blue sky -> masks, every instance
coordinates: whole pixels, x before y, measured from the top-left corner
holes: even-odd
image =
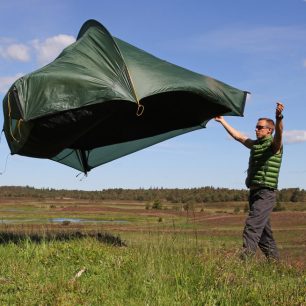
[[[172,63],[214,78],[251,93],[246,104],[244,117],[227,117],[228,122],[242,132],[254,138],[254,127],[259,117],[274,117],[276,101],[281,101],[285,104],[284,119],[284,155],[278,188],[300,187],[306,190],[306,100],[306,0],[260,0],[254,1],[202,0],[108,1],[55,0],[51,1],[25,0],[0,0],[0,99],[2,100],[6,92],[15,79],[38,68],[54,59],[64,47],[73,42],[82,24],[89,19],[95,19],[102,23],[113,35]],[[78,176],[78,171],[52,161],[22,157],[17,155],[11,156],[4,136],[0,139],[0,172],[4,172],[0,177],[0,185],[27,185],[36,187],[93,190],[109,188],[148,188],[153,187],[186,188],[206,186],[233,188],[243,188],[249,153],[245,147],[229,138],[221,126],[212,120],[206,128],[167,141],[101,166],[91,171],[87,177]],[[0,124],[4,124],[1,111]]]

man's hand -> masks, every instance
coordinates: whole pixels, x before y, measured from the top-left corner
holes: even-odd
[[[284,106],[281,102],[277,102],[276,113],[276,118],[280,117],[282,114],[283,109],[284,111]]]
[[[224,121],[224,120],[223,116],[218,116],[214,118],[216,120],[214,121],[220,122],[220,123]]]
[[[283,126],[283,122],[282,117],[283,119],[282,113],[284,106],[281,102],[277,102],[276,113],[276,117],[275,132],[273,142],[273,149],[275,153],[281,152],[280,151],[282,147],[282,142]]]

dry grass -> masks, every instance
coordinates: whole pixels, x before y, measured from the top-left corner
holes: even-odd
[[[183,204],[163,203],[163,210],[145,209],[148,203],[142,202],[120,201],[91,201],[64,199],[19,199],[0,199],[0,232],[25,233],[29,235],[37,233],[58,233],[69,234],[79,232],[83,233],[94,232],[98,233],[109,232],[126,237],[134,236],[137,240],[137,233],[152,233],[187,234],[201,240],[217,240],[233,247],[239,248],[241,244],[241,235],[246,215],[243,211],[246,203],[242,202],[216,203],[207,203],[203,205],[194,205],[192,210],[186,211],[182,210]],[[272,213],[272,226],[282,256],[288,263],[306,267],[306,213],[304,209],[305,203],[296,203],[291,207],[287,202],[285,211]],[[77,218],[91,220],[91,223],[50,223],[49,218]],[[7,220],[18,220],[17,223],[7,224]],[[127,223],[118,223],[117,220],[123,220]],[[105,224],[93,221],[105,221]],[[30,222],[26,220],[34,220]]]

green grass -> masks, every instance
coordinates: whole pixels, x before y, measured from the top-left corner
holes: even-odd
[[[0,305],[150,305],[302,305],[306,303],[306,277],[305,273],[287,265],[268,263],[260,259],[243,262],[239,260],[237,252],[224,243],[220,245],[218,241],[209,241],[188,235],[178,234],[151,233],[149,234],[127,235],[128,247],[118,247],[106,245],[92,238],[78,239],[65,242],[55,241],[36,243],[26,240],[17,244],[11,243],[0,246]],[[83,268],[87,270],[78,278],[73,277]]]
[[[240,261],[238,252],[241,245],[241,235],[245,219],[244,202],[216,203],[205,203],[204,212],[199,211],[203,205],[196,206],[194,211],[185,212],[175,209],[174,204],[165,205],[163,210],[145,210],[146,203],[73,201],[65,202],[57,201],[39,202],[25,199],[24,202],[3,202],[0,209],[2,219],[18,220],[19,224],[0,224],[0,232],[16,234],[21,234],[20,239],[2,238],[0,246],[0,305],[168,305],[306,305],[306,252],[305,238],[306,232],[305,203],[284,203],[285,211],[272,214],[272,222],[275,236],[283,259],[280,264],[269,263],[260,255],[247,262]],[[99,220],[128,220],[127,224],[48,224],[48,218],[93,218]],[[91,231],[96,233],[107,232],[118,235],[127,243],[127,247],[112,246],[99,241],[95,235],[85,235]],[[31,218],[43,220],[32,224],[22,222]],[[82,239],[79,235],[68,235],[80,231],[86,233]],[[84,268],[85,272],[79,278],[74,276]],[[35,234],[45,238],[34,240]],[[240,208],[239,213],[233,213],[236,207]],[[68,241],[61,238],[68,236]]]

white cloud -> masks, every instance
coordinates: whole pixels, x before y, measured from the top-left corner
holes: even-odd
[[[15,43],[4,46],[0,46],[0,57],[7,59],[10,59],[25,62],[29,61],[31,57],[30,56],[30,49],[27,45],[23,44],[22,44]]]
[[[16,43],[13,39],[9,38],[0,37],[0,58],[26,62],[31,60],[31,55],[35,50],[36,60],[41,66],[50,62],[67,46],[74,42],[75,38],[71,36],[61,34],[53,37],[48,38],[43,41],[37,40],[24,44],[22,43]],[[9,88],[14,82],[15,80],[19,78],[24,74],[19,73],[13,76],[0,76],[0,93],[6,93]]]
[[[306,142],[306,130],[290,130],[288,131],[284,131],[283,136],[284,134],[284,141],[287,143],[295,143]]]
[[[63,34],[60,34],[55,36],[47,38],[44,41],[36,39],[30,42],[26,43],[17,43],[11,38],[4,37],[0,37],[0,58],[26,62],[31,60],[31,54],[35,51],[36,60],[39,65],[44,65],[50,62],[56,58],[64,48],[76,41],[75,40],[75,37]]]
[[[1,93],[5,94],[10,87],[14,82],[16,80],[25,74],[19,73],[13,76],[0,77],[0,93]]]
[[[306,69],[306,60],[304,60],[303,65]],[[306,0],[305,1],[306,3]]]
[[[34,48],[36,50],[37,60],[40,65],[44,65],[50,62],[56,58],[65,47],[75,42],[75,38],[72,36],[61,34],[56,36],[50,37],[44,40],[45,41],[34,40],[31,44]]]

